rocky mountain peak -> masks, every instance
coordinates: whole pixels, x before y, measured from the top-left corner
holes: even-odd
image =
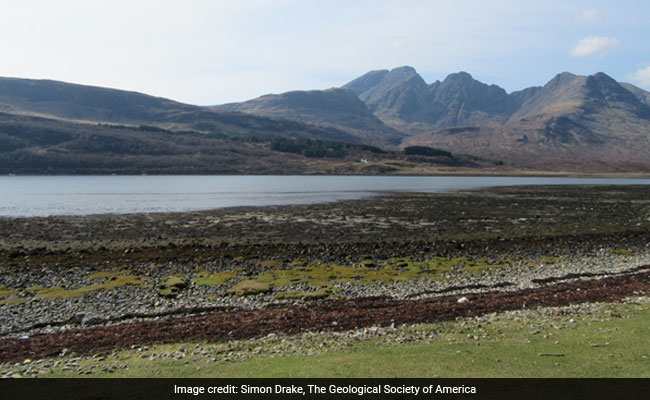
[[[464,71],[461,71],[456,73],[452,73],[447,76],[443,82],[459,82],[468,83],[473,82],[475,81],[471,74],[468,73]]]
[[[376,71],[371,71],[350,82],[341,88],[350,90],[356,94],[359,95],[367,91],[378,84],[390,71],[388,70],[374,70]]]
[[[588,77],[586,81],[586,86],[589,91],[590,99],[592,103],[601,107],[606,107],[614,109],[623,109],[643,118],[650,118],[650,107],[639,99],[638,97],[629,90],[620,85],[618,82],[603,72],[599,72]]]

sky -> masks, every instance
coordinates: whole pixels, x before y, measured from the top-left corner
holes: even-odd
[[[338,87],[369,71],[411,65],[429,84],[451,73],[465,70],[482,82],[499,85],[509,92],[546,83],[557,73],[565,71],[586,75],[601,71],[620,81],[630,82],[650,91],[650,2],[631,0],[605,1],[449,0],[372,0],[189,0],[179,1],[157,0],[95,0],[0,0],[0,76],[56,80],[136,91],[192,104],[209,105],[240,101],[270,93]]]

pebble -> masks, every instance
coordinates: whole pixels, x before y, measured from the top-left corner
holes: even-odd
[[[232,297],[220,297],[215,300],[207,299],[217,288],[190,285],[182,296],[172,300],[161,300],[152,288],[136,287],[123,290],[90,292],[81,299],[34,300],[21,304],[0,306],[0,334],[12,336],[24,340],[35,334],[102,323],[108,319],[131,313],[149,314],[187,307],[216,305],[249,309],[261,307],[276,301],[271,293],[244,298]],[[635,255],[613,256],[605,249],[596,255],[579,257],[539,268],[531,268],[521,265],[479,276],[448,276],[445,280],[433,281],[424,279],[402,282],[391,282],[368,285],[335,284],[343,297],[359,297],[388,295],[398,298],[420,298],[432,295],[422,293],[469,285],[493,285],[503,282],[513,283],[502,290],[511,290],[539,286],[533,280],[562,276],[572,273],[596,272],[605,275],[614,275],[637,265],[650,265],[650,249],[636,251]],[[370,338],[379,338],[389,343],[416,343],[434,340],[435,335],[429,332],[415,333],[408,330],[397,330],[394,322],[388,327],[370,327],[342,332],[306,333],[300,337],[298,345],[294,339],[288,341],[282,336],[272,333],[257,341],[262,346],[252,346],[250,351],[231,351],[224,355],[215,352],[212,347],[195,346],[195,355],[217,362],[242,360],[263,353],[281,356],[285,354],[313,355],[336,350]],[[124,365],[113,367],[92,365],[81,368],[79,362],[88,358],[75,357],[59,363],[25,360],[24,364],[11,365],[10,369],[4,364],[3,376],[11,377],[46,375],[50,368],[59,368],[64,371],[78,371],[78,375],[93,374],[94,367],[110,373],[116,368],[129,369]],[[0,281],[0,286],[7,286],[7,279],[21,283],[22,287],[54,284],[70,287],[87,283],[81,271],[63,276],[45,268],[37,274],[26,273]],[[599,304],[584,304],[560,308],[543,308],[537,311],[552,318],[560,311],[564,315],[587,315],[598,308]],[[165,354],[148,354],[149,346],[136,347],[142,358],[161,359],[184,359],[187,352],[183,347]],[[185,269],[192,273],[188,266],[166,265],[154,271],[161,276],[168,276],[172,270]],[[560,326],[531,326],[530,334],[535,335],[546,329],[564,329],[568,325],[563,321]],[[30,329],[32,325],[66,320],[74,321],[67,325]],[[497,318],[496,313],[461,322],[470,326],[477,321],[485,323]],[[526,320],[528,311],[517,310],[502,314],[513,319]],[[102,354],[95,354],[91,362],[104,363],[117,358]],[[476,333],[466,335],[468,339],[480,340],[482,336]],[[63,349],[59,357],[70,357],[70,349]],[[579,317],[563,319],[574,325]],[[469,301],[464,295],[456,301],[463,303]],[[481,290],[463,289],[459,294]],[[332,326],[338,326],[338,321],[332,321]],[[296,290],[308,289],[298,285]],[[292,304],[306,304],[302,300]],[[552,332],[543,337],[553,337]]]
[[[88,292],[83,298],[44,300],[33,300],[23,304],[4,305],[0,309],[0,335],[8,335],[28,340],[30,335],[104,323],[108,320],[130,314],[152,315],[184,308],[224,306],[240,309],[256,309],[276,301],[272,293],[246,297],[220,296],[210,299],[210,295],[224,292],[225,288],[196,285],[189,285],[177,299],[161,300],[155,287],[132,287],[122,290]],[[460,287],[474,285],[495,285],[505,282],[512,284],[500,290],[514,290],[538,286],[534,280],[586,272],[610,275],[622,272],[632,267],[650,264],[650,248],[634,249],[634,255],[611,255],[608,248],[587,257],[588,249],[575,249],[576,257],[547,265],[543,268],[531,268],[521,263],[515,263],[511,268],[494,271],[478,276],[469,276],[449,274],[445,279],[438,280],[418,279],[410,281],[383,282],[373,285],[356,285],[337,282],[332,285],[341,291],[336,294],[346,298],[377,296],[390,296],[396,298],[422,298],[434,295],[436,291],[444,291],[451,287]],[[51,286],[55,283],[64,287],[76,287],[89,284],[84,277],[88,274],[78,269],[72,273],[61,274],[49,268],[44,268],[37,274],[22,272],[17,269],[0,277],[0,286]],[[156,279],[180,272],[195,273],[197,265],[169,263],[152,270],[149,265],[133,266],[133,274],[153,274]],[[251,269],[251,273],[259,273],[259,263],[252,261],[245,263],[246,268]],[[296,290],[307,290],[307,285],[301,284],[290,288]],[[455,292],[478,292],[482,289],[459,289]],[[52,327],[30,328],[35,325],[51,323]],[[463,303],[470,300],[464,295],[456,301]],[[291,304],[306,304],[306,301],[294,300]],[[71,323],[61,325],[66,320]]]

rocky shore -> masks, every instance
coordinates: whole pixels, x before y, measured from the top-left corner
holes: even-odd
[[[643,186],[556,186],[552,187],[513,187],[440,194],[399,194],[354,201],[318,205],[228,209],[193,213],[13,219],[0,219],[0,340],[25,340],[42,335],[138,322],[157,322],[204,313],[237,312],[273,307],[297,307],[329,301],[353,301],[376,297],[398,301],[425,301],[443,296],[454,296],[459,299],[472,293],[509,292],[645,272],[650,264],[650,188]]]
[[[126,321],[152,319],[156,320],[168,317],[218,310],[241,310],[256,309],[273,304],[280,305],[303,305],[319,299],[310,300],[306,294],[303,298],[286,299],[277,294],[292,292],[312,293],[319,289],[302,284],[273,288],[273,291],[242,296],[228,294],[228,285],[198,285],[193,280],[197,274],[187,273],[185,280],[190,283],[174,297],[161,296],[159,288],[170,274],[178,274],[178,265],[171,265],[151,271],[144,267],[139,273],[150,278],[142,285],[111,290],[94,290],[82,295],[69,298],[64,294],[59,298],[38,298],[38,291],[25,289],[23,293],[35,293],[33,297],[7,297],[0,311],[0,336],[5,337],[17,337],[57,331],[77,327],[86,327]],[[643,270],[650,265],[650,252],[645,249],[637,249],[634,255],[610,255],[607,250],[601,250],[602,255],[533,265],[520,263],[495,271],[491,270],[474,276],[456,275],[452,273],[438,280],[419,278],[411,280],[370,283],[333,283],[332,288],[336,290],[336,298],[355,299],[370,297],[388,297],[398,299],[422,299],[444,294],[480,292],[497,289],[507,291],[540,287],[551,283],[598,277],[605,277]],[[63,276],[49,271],[23,284],[29,288],[54,284],[58,287],[73,288],[88,285],[86,277],[93,274],[73,271]],[[10,271],[13,277],[4,277],[3,286],[8,287],[15,282],[24,282],[32,276],[20,276],[20,272]]]

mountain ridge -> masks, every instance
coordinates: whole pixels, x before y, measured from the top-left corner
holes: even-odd
[[[17,78],[0,78],[0,111],[8,115],[40,116],[84,125],[61,125],[75,132],[83,129],[92,132],[92,125],[110,124],[125,125],[133,132],[124,143],[136,143],[132,137],[139,132],[163,131],[246,141],[277,137],[373,144],[389,149],[410,146],[427,146],[458,154],[463,153],[504,161],[509,168],[534,168],[544,170],[580,169],[580,165],[608,169],[607,164],[617,171],[650,164],[650,93],[629,83],[620,83],[602,72],[584,76],[567,72],[559,73],[542,86],[535,86],[508,93],[498,85],[481,83],[466,72],[451,73],[443,80],[427,84],[413,67],[405,66],[387,70],[375,70],[362,75],[342,87],[325,90],[295,91],[264,96],[244,102],[211,107],[200,107],[140,93],[47,80],[29,80]],[[10,135],[0,132],[0,151],[20,145],[22,139],[12,131]],[[28,132],[31,123],[38,125],[40,133],[48,131],[42,123],[28,120],[23,125]],[[89,148],[94,148],[92,142],[84,139]]]
[[[370,112],[364,103],[350,90],[338,88],[332,88],[326,90],[292,91],[279,94],[268,94],[248,101],[237,103],[231,103],[210,107],[217,110],[235,111],[249,114],[284,118],[321,126],[333,127],[347,132],[354,136],[358,137],[367,143],[387,147],[396,146],[404,136],[402,133],[386,125]]]
[[[410,135],[403,140],[402,146],[423,145],[454,152],[463,152],[502,159],[513,165],[540,168],[559,168],[563,165],[579,163],[597,163],[646,165],[650,163],[650,93],[630,84],[621,84],[603,72],[582,76],[567,72],[559,73],[542,86],[531,87],[509,93],[497,85],[488,85],[476,80],[467,72],[451,73],[443,80],[428,84],[411,84],[420,77],[414,69],[401,67],[399,76],[404,77],[404,71],[409,72],[408,80],[391,77],[394,70],[377,74],[370,81],[365,74],[342,87],[354,86],[359,95],[383,122]]]
[[[435,129],[430,132],[409,137],[404,141],[404,145],[426,145],[448,150],[463,151],[490,157],[501,157],[513,164],[543,169],[548,169],[555,165],[602,163],[618,165],[627,163],[637,165],[647,165],[650,158],[650,107],[642,101],[643,90],[639,89],[636,95],[602,72],[587,76],[580,76],[565,72],[558,74],[541,87],[525,89],[529,92],[513,92],[522,102],[518,109],[503,123],[483,123],[472,129],[458,127],[454,130]]]
[[[252,115],[234,112],[212,110],[206,107],[185,104],[161,97],[150,96],[142,93],[101,87],[76,84],[58,81],[0,77],[0,110],[9,113],[39,116],[80,122],[140,125],[151,125],[174,131],[189,131],[235,137],[266,136],[272,135],[341,141],[355,143],[363,141],[349,133],[333,127],[320,127],[293,120]]]

